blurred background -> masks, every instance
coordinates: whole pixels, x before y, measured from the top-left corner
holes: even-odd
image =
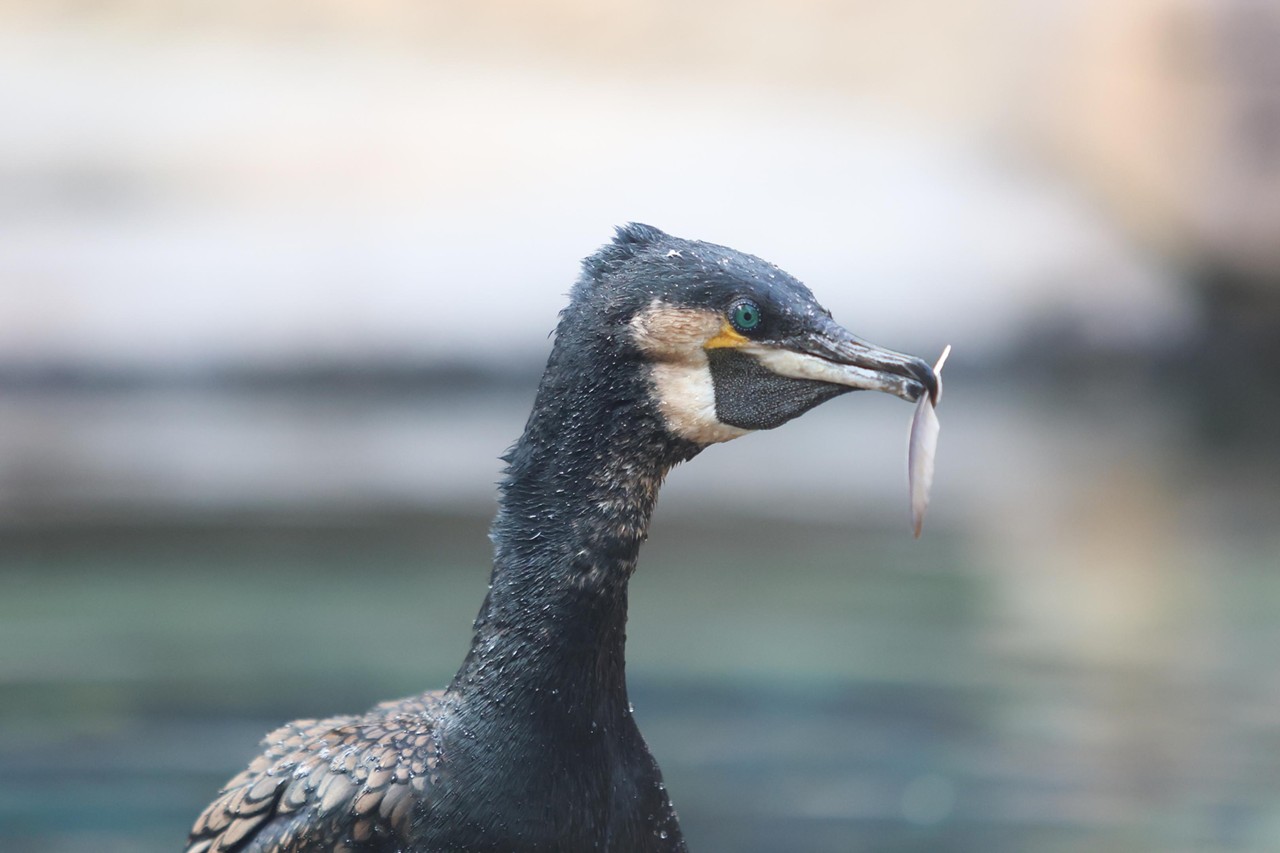
[[[935,0],[763,3],[273,0],[0,0],[0,848],[16,851],[178,850],[194,817],[271,728],[290,718],[352,712],[446,682],[463,656],[487,581],[498,456],[519,433],[577,262],[630,219],[759,254],[805,280],[843,323],[874,342],[931,357],[953,343],[933,508],[921,541],[909,538],[904,455],[910,408],[888,397],[845,396],[779,431],[714,448],[671,476],[633,586],[629,654],[633,704],[696,851],[1270,851],[1280,849],[1280,381],[1280,5],[1262,0]]]

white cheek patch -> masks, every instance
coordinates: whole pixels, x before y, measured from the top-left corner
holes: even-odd
[[[751,431],[721,423],[716,416],[714,386],[704,345],[721,330],[722,318],[715,312],[671,306],[656,300],[631,321],[634,339],[651,361],[651,377],[658,408],[671,432],[684,439],[701,444],[724,442],[744,435]]]
[[[701,444],[724,442],[744,435],[751,431],[720,422],[716,416],[714,386],[707,358],[703,352],[700,363],[663,362],[655,363],[651,368],[654,387],[657,395],[659,409],[671,431],[682,438]]]

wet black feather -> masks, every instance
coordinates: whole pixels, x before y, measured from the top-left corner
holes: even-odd
[[[686,848],[660,773],[632,718],[625,680],[626,591],[662,480],[670,467],[695,455],[702,447],[671,434],[660,412],[648,363],[632,335],[630,320],[655,301],[719,312],[743,297],[757,300],[766,316],[760,339],[782,339],[803,330],[821,310],[804,285],[769,263],[724,247],[672,237],[653,227],[632,222],[586,261],[556,328],[554,345],[522,436],[506,453],[499,512],[493,525],[494,563],[489,592],[476,620],[471,649],[449,689],[379,706],[364,716],[299,721],[273,733],[262,756],[231,782],[195,825],[188,850],[311,853],[341,849],[368,853],[469,851],[675,853]],[[729,407],[749,425],[780,419],[787,407],[810,406],[834,391],[773,383],[768,412]],[[753,372],[727,372],[730,393],[752,393]]]

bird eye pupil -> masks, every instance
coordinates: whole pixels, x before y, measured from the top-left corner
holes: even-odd
[[[744,301],[736,304],[731,313],[731,319],[734,326],[740,331],[750,331],[759,325],[761,317],[758,307],[750,301]]]

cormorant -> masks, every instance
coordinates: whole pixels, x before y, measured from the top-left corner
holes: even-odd
[[[685,843],[660,773],[632,717],[623,671],[628,585],[664,475],[711,444],[777,426],[836,396],[857,389],[878,389],[911,401],[937,393],[937,379],[926,362],[867,344],[839,326],[802,283],[769,262],[725,247],[673,237],[644,224],[619,227],[615,239],[587,260],[559,321],[553,348],[523,435],[504,457],[507,466],[492,536],[495,553],[490,589],[476,620],[471,648],[449,688],[379,705],[363,715],[291,722],[266,737],[265,751],[227,785],[193,825],[186,853],[364,851],[371,853],[685,851]]]

